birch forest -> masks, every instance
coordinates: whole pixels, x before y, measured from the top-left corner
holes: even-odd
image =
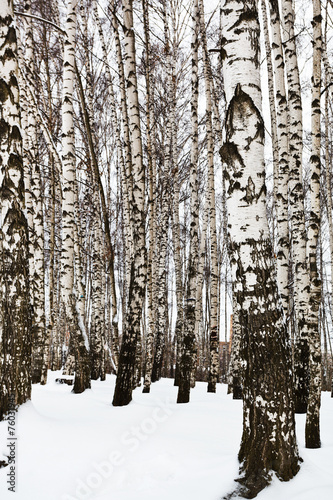
[[[0,0],[0,420],[6,421],[13,407],[20,417],[21,405],[29,401],[35,384],[45,386],[53,372],[57,372],[56,383],[70,386],[71,397],[83,398],[95,380],[104,383],[110,375],[116,380],[108,401],[114,408],[133,405],[133,391],[141,390],[148,404],[155,384],[170,378],[176,389],[174,403],[191,405],[191,393],[202,382],[213,399],[222,383],[231,399],[242,400],[243,422],[238,451],[239,477],[223,498],[253,498],[270,484],[273,476],[284,482],[294,479],[303,465],[296,436],[295,417],[303,413],[305,448],[318,449],[325,438],[319,431],[322,393],[333,392],[333,222],[332,215],[333,119],[333,1],[325,0]],[[0,471],[9,464],[0,460]]]

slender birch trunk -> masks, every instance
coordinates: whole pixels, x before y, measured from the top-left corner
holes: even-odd
[[[99,17],[98,12],[98,8],[96,0],[94,0],[94,15],[98,30],[101,45],[106,76],[107,81],[108,93],[110,100],[111,117],[115,128],[117,153],[118,160],[120,164],[122,184],[123,201],[123,208],[125,223],[125,228],[124,226],[126,241],[128,247],[126,251],[126,265],[128,269],[130,266],[130,257],[133,253],[133,230],[130,218],[130,201],[132,194],[132,182],[130,173],[131,169],[128,165],[130,154],[130,146],[125,145],[125,153],[127,164],[127,171],[126,169],[124,159],[119,122],[116,110],[116,103],[113,85],[113,81],[108,61],[105,39]],[[127,138],[128,121],[126,100],[122,94],[122,99],[125,99],[125,103],[123,105],[123,114],[125,114],[124,122],[124,127]],[[120,76],[122,73],[122,62],[119,64],[120,46],[117,41],[118,64],[120,69]],[[118,40],[117,35],[115,40]],[[118,32],[116,29],[116,35]]]
[[[235,294],[233,294],[233,300],[232,341],[232,345],[231,352],[228,375],[228,393],[233,392],[233,399],[242,399],[243,395],[243,389],[242,391],[243,381],[243,361],[241,356],[241,352],[242,330],[239,320],[239,313],[238,309],[239,305],[236,300]]]
[[[219,340],[218,323],[218,271],[217,248],[216,219],[214,167],[214,143],[213,138],[212,115],[211,78],[208,56],[205,22],[204,21],[204,10],[203,1],[199,0],[199,4],[201,27],[201,39],[203,46],[203,56],[205,84],[206,108],[207,153],[208,165],[208,194],[210,202],[209,210],[210,214],[211,259],[210,307],[210,360],[209,373],[208,392],[216,392],[216,384],[218,380],[219,366],[219,359],[218,344]]]
[[[13,1],[0,0],[0,86],[1,90],[0,105],[1,112],[0,129],[0,153],[1,163],[0,186],[0,313],[0,421],[8,412],[31,398],[31,320],[29,302],[28,243],[28,227],[24,209],[24,179],[19,99],[17,38],[14,24]]]
[[[293,404],[291,357],[287,328],[279,301],[273,253],[266,212],[264,152],[264,125],[261,108],[258,4],[257,0],[235,2],[226,0],[223,7],[223,33],[225,44],[226,57],[223,68],[227,105],[226,128],[226,141],[222,151],[228,169],[223,173],[226,177],[230,255],[233,279],[233,290],[238,307],[241,332],[241,356],[243,360],[244,385],[243,394],[243,433],[239,456],[241,476],[238,480],[241,486],[234,492],[251,499],[269,483],[274,471],[284,482],[290,479],[299,471]]]
[[[131,264],[131,277],[129,287],[129,294],[128,307],[119,358],[119,364],[115,390],[112,405],[117,406],[127,405],[131,401],[133,388],[136,350],[136,343],[140,335],[140,327],[145,288],[146,268],[145,227],[144,205],[145,183],[145,171],[143,163],[141,131],[136,70],[135,36],[133,26],[133,9],[132,0],[123,0],[124,45],[125,49],[125,66],[126,76],[130,135],[131,139],[133,186],[133,194],[131,210],[131,218],[133,226],[134,246],[134,253]]]
[[[61,365],[59,360],[60,358],[60,343],[57,337],[56,325],[55,304],[56,291],[55,276],[55,211],[56,198],[55,195],[56,188],[54,161],[52,153],[50,153],[50,201],[51,207],[50,222],[50,236],[49,247],[50,251],[49,278],[49,316],[47,328],[47,341],[44,350],[41,385],[45,385],[47,381],[48,358],[51,346],[51,370],[60,369]]]
[[[147,141],[147,155],[149,178],[149,193],[148,206],[149,212],[148,216],[149,236],[148,270],[147,291],[147,325],[145,357],[144,384],[143,393],[149,393],[150,389],[153,361],[153,350],[155,327],[154,329],[155,313],[153,289],[154,277],[157,268],[156,263],[156,220],[155,197],[156,159],[155,155],[152,124],[154,119],[153,114],[153,99],[152,78],[151,73],[152,69],[150,52],[151,54],[150,32],[148,2],[147,0],[142,0],[145,39],[146,89],[146,119]]]
[[[332,97],[332,92],[333,72],[327,57],[327,26],[328,22],[327,9],[328,3],[326,6],[325,27],[322,51],[322,55],[325,71],[324,89],[326,90],[325,95],[325,106],[324,110],[325,122],[324,145],[325,153],[326,192],[327,213],[328,217],[328,224],[330,252],[331,259],[330,260],[331,276],[333,276],[333,232],[332,201],[332,194],[331,171],[332,158],[330,154],[330,147],[332,135],[330,126],[329,107],[330,97]],[[330,302],[332,311],[333,297],[333,280],[331,278]],[[325,341],[327,344],[326,332],[330,343],[330,337],[328,333],[329,330],[325,328]],[[331,383],[333,388],[333,377]],[[327,317],[324,310],[324,317]],[[332,391],[332,398],[333,396],[333,390]]]
[[[92,296],[92,306],[91,341],[91,378],[96,381],[101,375],[103,351],[103,338],[102,327],[103,323],[102,312],[102,296],[103,292],[102,279],[101,245],[101,233],[100,220],[98,206],[97,192],[94,197],[95,200],[96,212],[93,225],[94,231],[93,253]]]
[[[265,49],[267,66],[268,80],[268,91],[271,126],[271,134],[273,158],[273,211],[276,210],[277,197],[278,193],[279,173],[279,147],[277,129],[277,122],[275,102],[274,79],[272,56],[269,31],[269,23],[266,5],[266,0],[262,0],[262,10],[264,34]],[[273,220],[273,248],[275,248],[275,241],[276,229],[275,220]]]
[[[120,91],[121,95],[121,112],[124,140],[124,146],[126,181],[129,203],[132,203],[133,193],[133,183],[132,160],[132,146],[130,134],[129,113],[126,92],[126,84],[124,64],[124,59],[122,53],[118,27],[118,20],[116,14],[116,4],[114,3],[112,11],[112,22],[115,38],[116,53],[118,66]],[[127,273],[131,273],[129,269]],[[126,57],[125,59],[125,65],[126,63]]]
[[[167,250],[168,242],[169,212],[170,204],[172,208],[170,172],[172,168],[172,113],[172,79],[171,64],[170,43],[168,29],[166,3],[164,0],[162,7],[162,13],[164,32],[164,49],[166,60],[166,87],[165,98],[166,108],[165,115],[166,127],[164,145],[163,164],[161,170],[161,197],[160,222],[160,235],[159,278],[157,316],[157,325],[155,339],[155,352],[152,373],[152,382],[155,382],[161,378],[163,357],[166,335],[166,327],[168,311],[167,273]],[[179,358],[179,347],[181,344],[181,329],[176,319],[177,358],[177,362]],[[177,268],[176,271],[176,296],[178,301],[178,296],[179,284],[177,278]],[[175,266],[177,266],[179,262],[176,254],[174,258]]]
[[[294,278],[294,303],[296,326],[294,348],[295,405],[296,413],[306,413],[309,386],[309,355],[307,317],[307,311],[309,300],[309,274],[307,269],[304,195],[302,180],[302,163],[303,143],[302,110],[301,90],[296,48],[296,39],[294,29],[294,21],[295,17],[292,0],[283,0],[282,4],[283,24],[283,40],[285,52],[285,64],[288,83],[289,150],[289,172],[289,196],[292,245],[292,258]]]
[[[277,128],[277,134],[279,157],[279,167],[277,197],[277,231],[278,235],[277,246],[277,276],[280,294],[282,301],[285,314],[288,319],[289,316],[289,281],[288,277],[289,263],[289,239],[288,216],[288,188],[289,166],[289,153],[288,134],[289,130],[287,107],[287,101],[285,85],[285,69],[281,35],[281,27],[278,0],[269,0],[270,10],[270,20],[272,39],[273,68],[275,79],[275,93]]]
[[[79,393],[90,387],[90,380],[89,345],[82,316],[78,307],[74,273],[74,245],[75,205],[75,190],[76,174],[73,114],[73,91],[75,71],[75,54],[76,16],[77,0],[69,0],[67,8],[66,31],[66,37],[64,45],[63,99],[63,134],[62,138],[63,156],[63,202],[62,206],[63,220],[62,272],[61,277],[62,293],[74,346],[75,358],[75,376],[73,392]]]
[[[321,0],[313,0],[313,60],[311,122],[312,149],[311,153],[311,203],[310,222],[308,230],[308,254],[310,274],[310,295],[308,316],[310,363],[310,381],[305,434],[306,448],[317,448],[321,447],[320,438],[320,421],[321,381],[321,344],[318,315],[321,299],[321,285],[317,262],[317,251],[320,226],[320,184],[321,162],[320,158],[321,136],[321,127],[320,123],[321,115],[320,101],[321,91],[322,27],[321,4]]]
[[[23,132],[26,168],[26,176],[28,192],[27,202],[29,227],[29,252],[30,274],[30,288],[33,307],[33,326],[32,365],[32,383],[37,383],[41,381],[44,346],[46,334],[45,327],[45,298],[44,275],[44,239],[43,220],[40,166],[38,160],[37,127],[35,110],[33,105],[25,106],[27,113],[26,122]],[[32,20],[28,17],[26,20],[26,49],[24,60],[27,74],[30,82],[34,81],[35,77],[34,62],[34,44],[32,30]],[[25,11],[28,15],[31,14],[31,2],[27,1],[25,5]],[[24,81],[24,88],[27,92],[27,85]]]
[[[189,257],[187,271],[188,275],[187,292],[185,311],[185,325],[180,364],[179,391],[178,389],[177,403],[189,403],[191,382],[190,377],[193,366],[193,353],[195,342],[195,330],[196,312],[198,308],[198,304],[196,300],[197,284],[198,250],[198,245],[199,211],[197,179],[198,157],[198,107],[199,87],[198,72],[199,18],[198,0],[194,0],[192,14],[191,64],[191,131],[192,135],[191,154],[190,177],[190,208],[191,212],[190,233],[190,244]]]

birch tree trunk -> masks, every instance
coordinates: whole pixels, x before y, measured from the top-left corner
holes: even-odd
[[[136,351],[136,343],[140,335],[140,327],[145,288],[146,268],[145,225],[144,209],[145,173],[143,162],[137,79],[136,74],[136,63],[135,40],[133,25],[133,9],[132,0],[123,0],[124,43],[125,47],[125,65],[127,88],[128,107],[132,157],[133,189],[133,194],[131,210],[131,218],[133,226],[134,248],[134,253],[131,264],[131,277],[129,287],[128,311],[127,312],[119,358],[119,364],[115,390],[112,405],[117,406],[127,405],[132,400]]]
[[[276,205],[277,201],[279,166],[279,149],[277,129],[277,122],[275,102],[274,83],[274,78],[272,56],[269,32],[269,23],[266,5],[266,0],[262,1],[262,11],[265,47],[267,65],[268,81],[268,92],[270,112],[271,128],[271,134],[273,158],[273,211],[277,209]],[[273,248],[275,248],[276,224],[274,219],[273,224]]]
[[[197,190],[198,144],[198,100],[199,92],[198,69],[198,58],[199,16],[198,0],[194,0],[192,14],[191,64],[192,68],[191,79],[191,126],[192,138],[191,151],[190,184],[191,195],[190,202],[191,217],[190,228],[190,245],[188,266],[187,270],[188,276],[187,293],[185,311],[185,324],[180,363],[180,368],[179,387],[177,399],[177,403],[185,403],[189,402],[190,396],[191,377],[194,343],[195,345],[195,328],[196,312],[198,305],[196,298],[197,284],[198,248],[199,207]]]
[[[204,10],[203,1],[199,0],[199,4],[201,27],[201,37],[203,48],[203,55],[205,84],[206,106],[207,155],[208,163],[208,176],[209,190],[208,194],[210,202],[209,210],[210,214],[211,257],[210,306],[210,358],[209,371],[208,392],[216,392],[216,384],[218,380],[219,366],[219,359],[218,344],[219,340],[218,323],[218,270],[217,247],[216,220],[215,191],[214,168],[214,143],[213,138],[212,115],[211,76],[208,58],[208,54],[205,23],[204,20]]]
[[[320,421],[321,381],[321,342],[319,326],[319,308],[321,300],[321,283],[317,263],[317,250],[320,227],[320,184],[321,162],[320,158],[321,136],[321,128],[320,124],[321,114],[320,104],[321,90],[321,74],[322,34],[321,0],[313,0],[313,64],[312,87],[311,124],[312,148],[311,161],[311,205],[310,222],[308,232],[308,254],[310,274],[310,296],[308,314],[310,365],[310,378],[309,395],[306,420],[305,438],[306,448],[317,448],[321,447],[320,438]]]
[[[153,290],[153,284],[156,279],[155,275],[157,267],[156,262],[156,220],[155,197],[156,160],[153,136],[154,132],[152,127],[153,119],[153,91],[151,83],[152,78],[151,75],[152,68],[150,55],[151,51],[148,0],[142,0],[144,26],[146,58],[145,57],[146,71],[146,119],[147,141],[147,154],[149,178],[149,193],[148,206],[149,212],[148,216],[149,236],[148,273],[147,286],[147,327],[145,357],[144,384],[143,393],[149,393],[150,391],[153,361],[153,356],[155,312]]]
[[[69,0],[67,7],[66,32],[67,36],[64,45],[63,97],[63,133],[62,137],[63,159],[63,202],[62,206],[63,220],[63,225],[61,265],[62,269],[61,278],[61,288],[75,353],[75,375],[73,391],[78,394],[90,387],[90,379],[89,344],[84,324],[84,320],[81,316],[77,301],[77,293],[75,289],[74,264],[74,251],[75,199],[76,164],[75,159],[75,145],[73,115],[73,91],[75,71],[75,49],[76,21],[76,12],[77,0]]]
[[[163,20],[164,36],[164,50],[166,61],[166,80],[165,84],[166,88],[165,97],[165,132],[164,147],[160,181],[161,189],[160,230],[159,239],[160,239],[159,270],[159,282],[157,302],[157,325],[155,339],[155,352],[152,373],[152,382],[155,382],[161,378],[163,357],[166,335],[166,329],[168,310],[168,298],[167,285],[168,281],[167,261],[167,257],[169,218],[169,210],[171,204],[171,211],[173,216],[171,193],[171,178],[170,174],[172,167],[172,143],[173,139],[172,114],[172,88],[171,51],[168,28],[168,21],[166,4],[166,0],[163,0],[161,7],[161,15]],[[176,244],[174,244],[174,256],[176,280],[176,302],[178,305],[179,297],[179,275],[177,272],[177,266],[179,262]],[[175,334],[177,343],[177,364],[178,364],[181,342],[181,330],[176,318],[176,330]],[[173,230],[173,237],[176,235]]]
[[[0,155],[1,163],[0,186],[0,351],[0,421],[8,411],[30,399],[31,393],[31,321],[29,302],[28,243],[28,227],[24,209],[24,177],[22,155],[22,144],[19,99],[17,41],[13,15],[13,1],[0,0],[0,108],[1,112],[0,127]]]
[[[241,355],[241,349],[242,331],[241,326],[239,322],[238,304],[233,293],[233,306],[232,335],[232,344],[230,361],[228,375],[228,393],[233,392],[233,399],[242,399],[243,373],[243,365]]]
[[[30,159],[31,171],[31,182],[30,189],[32,205],[33,219],[33,230],[31,234],[31,242],[33,266],[30,279],[31,285],[31,291],[33,295],[33,322],[34,326],[33,331],[32,360],[32,383],[41,383],[44,352],[46,339],[45,311],[44,260],[44,235],[41,178],[40,166],[38,160],[37,127],[34,106],[30,105],[28,108],[28,120],[27,127],[25,131],[26,143],[26,153]],[[35,77],[34,60],[34,44],[32,30],[32,20],[28,17],[27,22],[25,62],[28,76],[28,81],[33,82]],[[31,14],[31,2],[25,3],[25,11],[28,15]]]
[[[241,336],[241,353],[244,365],[243,412],[243,432],[239,455],[241,476],[238,480],[241,484],[233,496],[240,494],[247,498],[252,498],[270,482],[274,471],[281,480],[288,481],[299,471],[299,460],[295,432],[291,367],[291,355],[287,329],[279,299],[273,254],[266,213],[264,154],[264,124],[261,111],[260,66],[258,4],[256,0],[242,1],[225,0],[223,7],[223,33],[226,56],[223,68],[227,105],[226,128],[226,142],[222,151],[227,167],[225,171],[230,245],[230,258],[233,280],[233,290],[238,307]]]
[[[309,300],[309,278],[306,253],[306,241],[304,207],[304,195],[302,181],[302,164],[303,142],[302,111],[301,90],[296,49],[296,39],[294,29],[294,21],[295,17],[292,0],[282,0],[284,46],[285,50],[285,64],[288,83],[289,148],[289,196],[292,244],[292,255],[294,278],[294,304],[296,323],[294,350],[295,403],[295,413],[306,413],[309,386],[309,358],[307,312]]]
[[[272,38],[273,68],[275,79],[275,93],[277,128],[277,134],[279,158],[278,188],[276,192],[277,198],[277,231],[278,235],[277,246],[277,276],[283,307],[287,319],[289,315],[289,281],[288,277],[289,261],[289,239],[288,216],[288,187],[289,165],[288,124],[287,102],[285,84],[285,71],[284,58],[282,49],[281,28],[278,0],[269,0],[270,8],[270,19]]]

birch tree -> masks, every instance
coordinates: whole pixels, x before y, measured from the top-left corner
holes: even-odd
[[[199,206],[197,189],[198,149],[198,104],[199,90],[198,67],[199,23],[200,19],[199,14],[198,0],[194,0],[192,14],[191,62],[191,129],[192,135],[191,154],[190,177],[190,208],[191,212],[190,233],[190,248],[189,252],[187,293],[185,311],[185,319],[184,336],[182,340],[182,347],[180,363],[180,374],[179,387],[177,399],[178,403],[188,403],[190,398],[191,372],[193,369],[193,351],[195,342],[196,312],[199,307],[196,299],[197,285],[198,247],[198,229],[199,225],[198,216],[198,210]]]
[[[305,434],[306,448],[320,448],[320,422],[321,376],[321,342],[319,326],[319,308],[321,300],[321,283],[317,263],[317,250],[320,227],[320,182],[321,162],[320,158],[321,136],[321,127],[320,123],[321,113],[320,105],[321,87],[322,31],[321,0],[313,0],[313,64],[312,87],[311,122],[312,153],[310,158],[311,166],[311,204],[310,221],[308,233],[308,254],[310,274],[310,296],[308,314],[310,366],[310,382]]]
[[[216,384],[218,380],[219,364],[218,341],[219,341],[218,322],[218,271],[217,248],[216,217],[215,189],[214,152],[214,146],[212,120],[212,97],[211,93],[212,85],[212,81],[208,56],[206,32],[204,21],[204,9],[203,0],[199,0],[201,38],[203,49],[204,76],[205,80],[206,112],[207,148],[208,172],[209,191],[208,194],[210,202],[209,210],[210,214],[211,260],[210,304],[210,358],[209,371],[208,392],[216,392]]]
[[[36,117],[36,111],[34,105],[29,105],[27,112],[27,126],[24,132],[25,144],[25,155],[27,155],[31,170],[30,194],[31,198],[32,218],[32,230],[30,236],[30,247],[32,252],[31,259],[33,263],[30,280],[31,284],[31,291],[33,298],[33,308],[34,314],[33,321],[34,327],[33,331],[32,362],[32,383],[40,383],[42,376],[43,361],[46,337],[45,312],[45,292],[44,279],[45,275],[44,256],[44,235],[41,178],[40,166],[38,160],[37,128]],[[32,19],[29,16],[26,21],[27,26],[25,62],[27,71],[27,80],[32,83],[35,77],[34,58],[34,48]],[[27,2],[25,6],[25,11],[27,15],[31,15],[31,3]]]
[[[133,189],[131,209],[131,219],[133,226],[133,240],[134,244],[133,255],[131,262],[131,274],[129,286],[128,306],[119,358],[119,364],[115,390],[112,405],[117,406],[127,405],[132,399],[136,349],[136,343],[140,335],[140,327],[145,287],[146,267],[145,229],[144,206],[145,172],[143,162],[141,132],[136,65],[135,38],[133,24],[133,9],[132,0],[122,0],[123,11],[125,58],[125,76],[127,83],[127,91],[129,124],[131,144],[132,160]]]
[[[285,64],[288,86],[289,155],[289,201],[290,209],[292,262],[294,277],[294,303],[296,326],[294,337],[294,366],[295,388],[295,413],[306,413],[309,385],[309,357],[307,315],[309,279],[306,251],[305,214],[303,185],[302,180],[303,138],[302,113],[302,104],[300,80],[296,48],[296,40],[294,27],[295,15],[292,0],[284,0],[282,4],[283,36]]]
[[[14,23],[13,1],[1,0],[0,5],[0,107],[1,111],[0,128],[0,157],[1,163],[0,186],[0,205],[1,209],[0,228],[0,376],[1,380],[0,397],[0,421],[13,405],[19,405],[30,399],[31,391],[31,320],[29,302],[28,243],[28,228],[24,208],[24,181],[19,99],[17,39]]]
[[[74,243],[75,207],[75,188],[76,176],[75,143],[73,117],[73,92],[75,72],[75,46],[76,24],[76,12],[77,0],[69,0],[67,7],[66,33],[64,48],[63,93],[63,106],[62,110],[63,116],[62,151],[63,159],[63,194],[62,213],[63,217],[62,236],[62,255],[61,288],[71,335],[74,346],[75,358],[75,375],[73,392],[79,393],[90,387],[89,343],[85,328],[84,321],[80,313],[78,301],[74,271]]]
[[[266,213],[266,198],[264,160],[264,126],[261,109],[260,63],[258,5],[256,0],[248,2],[225,0],[222,10],[224,47],[226,56],[223,67],[227,106],[226,127],[226,140],[222,151],[227,167],[225,171],[230,245],[230,260],[232,271],[233,288],[241,332],[241,354],[243,361],[243,432],[239,455],[241,477],[239,478],[240,486],[229,498],[238,494],[251,499],[270,482],[274,471],[281,480],[288,481],[298,472],[299,462],[294,419],[290,344],[278,294],[273,253]]]
[[[156,177],[156,162],[154,132],[152,125],[154,119],[153,112],[153,95],[152,77],[151,50],[150,31],[148,1],[142,0],[145,41],[145,48],[146,52],[145,57],[146,101],[146,124],[147,146],[147,155],[149,178],[149,195],[148,206],[149,212],[148,216],[149,232],[149,242],[147,292],[147,327],[145,357],[144,383],[143,392],[150,393],[153,362],[153,347],[154,341],[156,308],[154,302],[154,284],[157,280],[155,274],[157,270],[156,231],[156,205],[155,201],[156,191],[155,187]]]

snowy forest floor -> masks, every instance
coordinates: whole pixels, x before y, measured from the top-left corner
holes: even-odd
[[[237,455],[242,429],[242,402],[232,400],[225,385],[218,384],[217,394],[208,394],[206,383],[198,383],[191,393],[191,403],[183,405],[176,405],[177,389],[169,378],[152,385],[151,394],[142,394],[142,387],[134,390],[132,403],[126,407],[112,407],[111,403],[115,381],[115,376],[107,376],[106,382],[92,381],[92,389],[80,395],[72,395],[70,386],[54,383],[60,372],[50,372],[47,386],[33,385],[32,400],[21,407],[16,417],[16,494],[8,490],[8,467],[0,469],[0,500],[72,500],[76,499],[107,500],[218,500],[233,488],[238,469]],[[322,448],[315,450],[304,449],[304,435],[305,415],[297,415],[297,431],[301,456],[304,461],[298,475],[291,482],[283,483],[274,478],[271,486],[258,495],[257,500],[314,500],[331,500],[333,490],[333,400],[328,393],[323,393],[321,418]],[[0,461],[8,452],[8,423],[0,422]]]

